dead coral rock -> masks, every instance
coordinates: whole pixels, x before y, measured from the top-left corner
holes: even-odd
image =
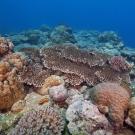
[[[41,106],[47,108],[45,107],[52,106],[52,101],[50,97],[48,96],[50,95],[47,95],[43,96],[37,93],[33,92],[29,94],[27,94],[27,95],[24,99],[23,101],[25,104],[24,108],[19,112],[21,113],[25,113],[30,111],[35,110],[39,107]],[[45,99],[46,98],[49,100],[46,102],[44,102],[41,104],[38,103],[42,101],[41,100]]]
[[[78,132],[84,132],[85,135],[90,135],[95,131],[98,129],[103,128],[108,129],[109,122],[105,116],[99,112],[98,107],[93,104],[89,101],[83,100],[79,100],[74,102],[68,107],[68,108],[66,112],[66,118],[69,122],[68,126],[67,124],[70,133],[72,134]]]
[[[23,110],[23,109],[25,105],[25,101],[24,100],[20,100],[18,101],[12,106],[11,111],[14,113],[18,113]]]
[[[54,101],[59,101],[66,100],[68,96],[68,93],[67,89],[62,85],[58,85],[60,86],[54,86],[49,89],[49,93],[51,97],[52,97]]]
[[[96,104],[101,112],[107,111],[108,110],[109,117],[116,123],[121,124],[123,124],[124,118],[124,111],[128,109],[130,100],[130,96],[127,90],[126,90],[122,87],[115,83],[102,83],[100,84],[99,84],[89,90],[91,98],[92,99],[94,104]]]
[[[64,80],[60,77],[56,75],[51,75],[51,76],[45,79],[45,81],[44,85],[40,88],[37,89],[37,92],[42,95],[47,95],[48,93],[49,88],[51,88],[53,86],[64,85]]]

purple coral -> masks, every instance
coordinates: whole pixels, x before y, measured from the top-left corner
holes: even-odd
[[[39,110],[34,110],[24,115],[20,120],[16,126],[9,134],[10,135],[31,135],[35,134],[40,135],[44,134],[47,135],[61,135],[61,132],[64,128],[64,121],[61,116],[58,110],[53,108],[48,108],[44,109],[42,108],[37,109]]]
[[[109,62],[111,68],[117,71],[128,71],[129,69],[128,64],[125,59],[121,56],[113,56]]]

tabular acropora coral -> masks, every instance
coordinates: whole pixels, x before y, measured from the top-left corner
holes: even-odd
[[[101,83],[97,85],[90,89],[89,90],[89,94],[94,104],[98,106],[99,110],[104,113],[108,113],[108,114],[112,121],[121,125],[123,124],[124,118],[124,111],[128,109],[130,100],[130,95],[128,91],[124,88],[115,83]]]
[[[16,126],[9,134],[10,135],[35,135],[33,134],[40,135],[61,135],[61,132],[64,128],[64,122],[63,118],[62,118],[60,113],[57,109],[53,108],[38,108],[38,110],[34,110],[30,112],[25,114],[20,120]]]
[[[0,37],[0,54],[3,54],[10,50],[13,50],[14,45],[13,44],[13,43],[9,41],[11,40],[6,40],[4,37]]]
[[[16,68],[12,68],[10,67],[10,63],[8,62],[2,62],[1,60],[0,65],[0,100],[1,98],[0,103],[0,110],[5,110],[10,108],[15,102],[24,98],[26,94],[23,83],[22,83],[18,81],[18,77],[16,72]]]
[[[135,97],[132,97],[130,103],[129,112],[129,116],[131,121],[134,125],[135,127]]]

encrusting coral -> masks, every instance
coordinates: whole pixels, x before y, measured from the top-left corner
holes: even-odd
[[[128,109],[130,100],[130,95],[128,91],[122,87],[115,83],[100,83],[87,91],[85,97],[87,97],[86,95],[88,94],[91,98],[94,104],[97,105],[100,111],[106,114],[107,112],[112,121],[121,125],[123,125],[124,117],[124,111]]]
[[[31,135],[35,134],[40,135],[46,134],[44,135],[61,135],[61,132],[64,128],[64,122],[63,118],[62,118],[60,113],[57,109],[53,108],[38,108],[38,110],[34,110],[30,112],[25,114],[20,120],[16,126],[8,135]]]

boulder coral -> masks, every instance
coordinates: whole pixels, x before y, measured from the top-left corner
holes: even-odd
[[[129,117],[134,126],[135,126],[135,97],[132,97],[130,102],[129,113]]]
[[[50,88],[53,86],[64,85],[64,80],[60,77],[56,75],[51,75],[51,76],[45,79],[45,81],[44,85],[40,88],[37,89],[37,91],[39,94],[44,95],[48,94],[49,87]]]
[[[49,93],[51,97],[52,97],[54,101],[62,101],[66,99],[67,99],[68,95],[68,91],[67,90],[63,85],[58,85],[60,86],[54,86],[49,89]]]
[[[16,134],[25,135],[35,135],[33,134],[40,135],[44,135],[42,134],[49,135],[61,135],[61,132],[64,128],[64,122],[63,118],[62,118],[60,113],[57,109],[53,108],[39,108],[36,110],[34,110],[30,112],[25,114],[20,120],[16,126],[8,135],[18,135]]]
[[[94,104],[98,106],[99,110],[103,113],[108,113],[108,114],[112,121],[118,124],[123,125],[124,117],[124,111],[128,109],[130,100],[130,96],[128,91],[124,88],[115,83],[100,83],[87,91],[91,97],[92,100]]]
[[[13,50],[14,45],[13,44],[13,43],[9,41],[11,40],[6,40],[4,37],[0,37],[0,54],[3,54],[9,51]]]

